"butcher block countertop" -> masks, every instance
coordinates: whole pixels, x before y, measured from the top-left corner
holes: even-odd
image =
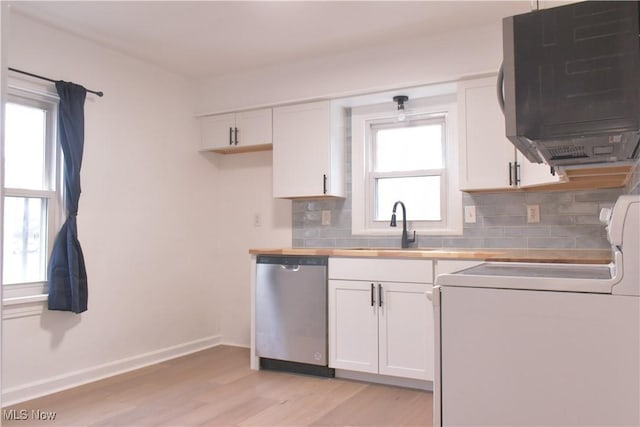
[[[511,262],[537,262],[583,264],[608,264],[612,259],[611,250],[577,249],[440,249],[422,248],[418,249],[380,248],[279,248],[271,249],[256,248],[248,250],[251,255],[298,255],[344,257],[366,257],[424,259],[445,259]]]

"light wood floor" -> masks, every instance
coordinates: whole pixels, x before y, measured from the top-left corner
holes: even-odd
[[[249,349],[224,346],[214,348],[13,406],[3,410],[2,426],[58,425],[66,426],[235,426],[432,426],[432,396],[429,392],[336,379],[329,379],[269,371],[253,371],[249,369]],[[56,413],[55,421],[33,420],[33,410]],[[13,409],[28,415],[28,420],[7,420],[7,411]]]

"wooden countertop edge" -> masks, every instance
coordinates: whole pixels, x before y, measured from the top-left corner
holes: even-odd
[[[373,257],[388,258],[427,259],[474,260],[501,262],[529,262],[552,263],[593,264],[606,264],[612,261],[611,251],[599,249],[566,249],[562,250],[548,249],[429,249],[383,249],[315,248],[253,248],[248,251],[253,255],[297,255],[343,257],[358,257],[369,258]]]

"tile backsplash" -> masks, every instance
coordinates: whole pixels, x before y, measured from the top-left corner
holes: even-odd
[[[624,193],[622,189],[605,190],[562,192],[520,192],[469,194],[463,194],[463,205],[476,205],[476,223],[464,225],[463,236],[430,236],[418,235],[417,246],[435,248],[608,248],[604,227],[599,221],[600,208],[612,206],[619,195]],[[351,199],[341,200],[318,200],[308,201],[298,200],[293,202],[293,247],[400,247],[400,228],[394,237],[364,236],[354,236],[351,232]],[[540,205],[540,223],[527,224],[526,205]],[[322,225],[322,211],[330,211],[331,225]]]
[[[604,225],[599,222],[600,208],[613,206],[619,195],[627,193],[640,194],[640,179],[637,171],[626,188],[587,191],[541,192],[463,193],[463,206],[476,205],[476,223],[464,225],[463,236],[436,236],[418,235],[416,247],[433,248],[577,248],[604,249],[610,246],[606,238]],[[316,200],[295,200],[292,205],[293,247],[400,247],[401,228],[391,237],[353,235],[351,231],[351,181],[350,138],[347,137],[345,174],[346,173],[346,199]],[[527,224],[526,205],[540,205],[540,223]],[[323,211],[329,211],[330,225],[322,225]]]

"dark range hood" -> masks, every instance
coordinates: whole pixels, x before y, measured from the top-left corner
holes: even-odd
[[[552,166],[560,166],[633,160],[638,158],[640,131],[640,76],[639,9],[637,1],[586,1],[509,17],[503,20],[503,48],[504,52],[503,75],[504,107],[506,126],[506,135],[530,161],[540,163],[544,161]]]

